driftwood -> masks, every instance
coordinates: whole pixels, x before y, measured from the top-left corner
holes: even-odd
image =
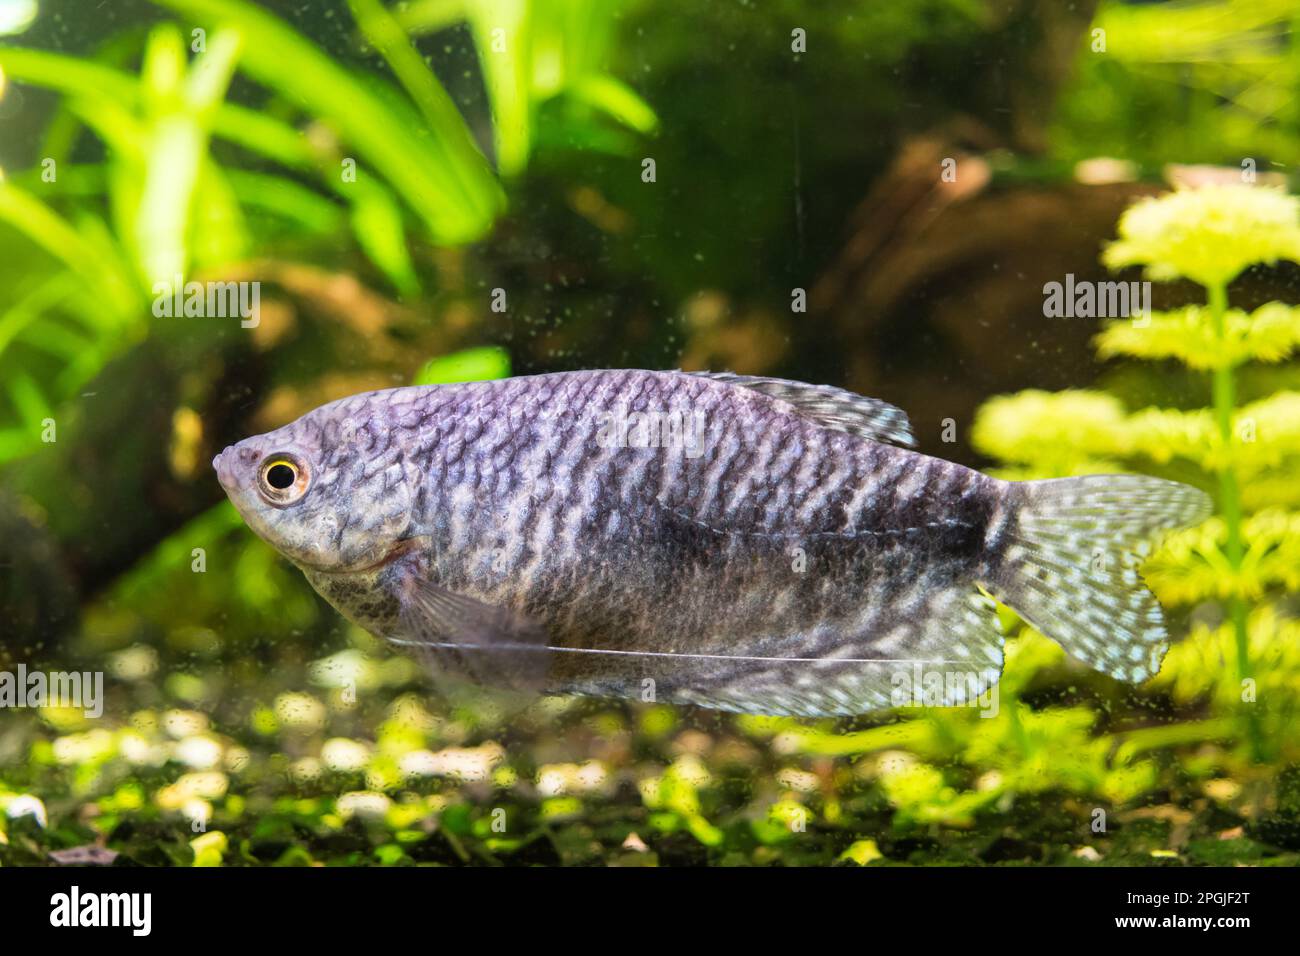
[[[1074,182],[999,187],[987,160],[952,140],[928,135],[905,143],[891,169],[876,183],[851,219],[850,236],[837,260],[822,275],[810,294],[812,320],[830,333],[851,388],[890,400],[910,412],[922,443],[951,456],[939,441],[944,419],[954,419],[960,441],[976,405],[991,393],[1029,387],[1058,388],[1090,384],[1097,371],[1089,341],[1098,328],[1097,320],[1044,317],[1044,284],[1066,280],[1114,280],[1097,261],[1104,242],[1113,236],[1118,215],[1135,199],[1159,191],[1153,184],[1086,185]],[[944,160],[955,160],[955,181],[943,179]]]

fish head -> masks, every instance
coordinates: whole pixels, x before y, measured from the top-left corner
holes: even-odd
[[[320,407],[279,429],[248,438],[224,449],[212,462],[219,481],[242,518],[255,533],[301,568],[327,572],[363,572],[379,568],[403,552],[413,497],[402,450],[383,420],[382,408],[362,395]]]

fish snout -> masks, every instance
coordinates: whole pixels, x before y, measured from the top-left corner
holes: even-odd
[[[212,460],[212,466],[217,475],[219,482],[224,486],[228,487],[230,483],[231,477],[227,461],[231,454],[231,448],[229,446],[217,454]]]
[[[221,484],[228,489],[234,488],[237,484],[237,469],[251,465],[258,457],[257,452],[250,448],[233,445],[227,447],[213,458],[212,465]]]

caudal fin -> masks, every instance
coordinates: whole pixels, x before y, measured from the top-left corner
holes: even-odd
[[[1028,482],[1016,486],[1021,496],[1013,529],[1008,533],[999,570],[989,587],[996,596],[1069,653],[1094,668],[1119,679],[1137,682],[1156,674],[1169,644],[1161,608],[1137,572],[1156,532],[1193,525],[1208,516],[1212,507],[1208,495],[1190,486],[1146,476],[1102,475]]]

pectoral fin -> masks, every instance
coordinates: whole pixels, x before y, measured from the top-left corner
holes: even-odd
[[[394,642],[414,648],[429,666],[435,678],[459,679],[491,687],[537,692],[545,686],[549,657],[545,630],[539,623],[503,607],[491,605],[413,577],[403,583],[398,594],[403,635],[392,638]]]

